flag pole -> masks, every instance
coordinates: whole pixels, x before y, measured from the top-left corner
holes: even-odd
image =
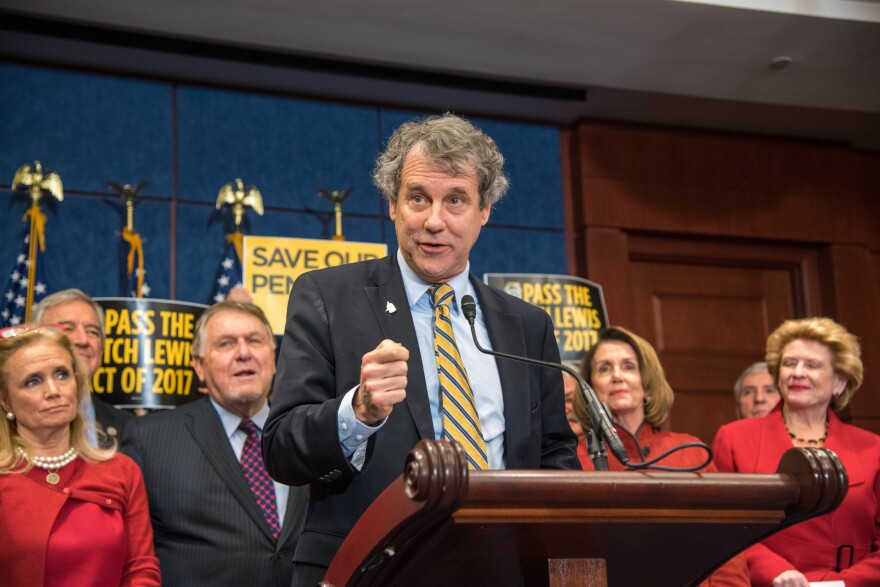
[[[63,202],[63,188],[60,176],[54,171],[44,174],[40,161],[34,161],[33,171],[29,164],[22,165],[16,172],[12,184],[12,191],[23,189],[28,191],[32,202],[31,206],[25,214],[22,221],[30,221],[28,257],[28,269],[25,310],[25,321],[29,320],[35,294],[38,257],[38,245],[40,254],[45,252],[45,229],[46,217],[40,209],[40,202],[45,190],[57,199]]]
[[[354,188],[349,188],[345,190],[319,190],[318,195],[333,204],[335,223],[335,233],[330,240],[346,241],[342,231],[342,204],[347,197],[351,194]]]
[[[236,281],[242,279],[243,239],[244,234],[241,227],[247,206],[251,208],[259,215],[264,215],[263,201],[260,190],[252,185],[246,187],[240,178],[236,178],[233,182],[228,183],[220,188],[216,202],[216,209],[220,210],[224,206],[231,206],[233,215],[233,231],[225,234],[227,248],[231,246],[236,257],[237,264],[230,259],[224,259],[219,270],[220,277],[216,293],[212,298],[215,302],[224,299],[231,289],[235,287]]]
[[[44,243],[42,239],[43,228],[41,220],[43,216],[38,204],[39,196],[34,199],[32,206],[26,214],[24,218],[30,217],[29,243],[28,264],[28,278],[26,294],[25,319],[26,323],[30,318],[30,314],[34,298],[34,291],[37,263],[37,241],[40,240],[41,250],[40,252],[44,252]]]
[[[123,229],[121,236],[129,245],[126,267],[129,281],[131,281],[132,273],[136,270],[136,284],[133,293],[136,298],[144,298],[145,272],[145,267],[143,245],[143,239],[134,227],[134,206],[140,190],[147,186],[149,182],[142,182],[134,186],[127,184],[121,185],[114,182],[107,182],[108,188],[124,199],[126,208],[126,225]],[[137,261],[137,269],[135,269],[135,261]]]

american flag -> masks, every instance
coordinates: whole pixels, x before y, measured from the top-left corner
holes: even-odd
[[[243,272],[240,260],[236,251],[235,247],[231,241],[227,239],[225,254],[218,267],[215,291],[212,297],[212,303],[224,301],[230,290],[234,287],[241,287],[243,284]]]
[[[3,327],[19,325],[25,323],[28,284],[29,250],[30,237],[28,232],[24,236],[23,244],[12,269],[3,297],[0,301],[0,323]],[[36,269],[36,282],[34,286],[34,303],[41,301],[47,294],[48,288],[43,269],[43,263],[38,262]],[[37,252],[37,260],[39,260],[39,252]]]
[[[128,295],[135,298],[146,298],[150,295],[151,289],[146,280],[146,272],[143,247],[143,238],[132,228],[128,226],[119,233],[124,243],[128,244],[128,249],[126,263],[127,276],[126,291],[122,295]],[[138,287],[139,278],[141,278],[142,286]],[[130,216],[129,221],[133,221]]]
[[[138,294],[138,274],[143,270],[144,278],[141,290],[141,298],[148,298],[151,291],[151,289],[147,282],[146,273],[147,273],[146,269],[140,269],[136,268],[129,274],[127,286],[128,286],[128,295],[135,298],[139,297]]]

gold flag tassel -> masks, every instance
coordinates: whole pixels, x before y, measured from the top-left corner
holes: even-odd
[[[241,264],[243,256],[242,254],[243,242],[243,233],[239,230],[234,231],[236,232],[230,233],[225,234],[226,242],[232,244],[235,250],[239,261]]]
[[[29,242],[28,265],[28,277],[26,298],[25,321],[29,320],[31,309],[34,303],[34,289],[36,285],[36,273],[38,258],[37,248],[39,245],[39,253],[45,253],[45,230],[46,216],[42,212],[37,201],[34,201],[32,205],[25,213],[22,220],[26,221],[30,220]]]
[[[137,258],[137,281],[136,298],[143,298],[144,273],[144,263],[143,242],[141,236],[136,232],[127,227],[122,230],[122,237],[129,245],[129,250],[127,258],[127,273],[130,280],[131,278],[135,260]]]

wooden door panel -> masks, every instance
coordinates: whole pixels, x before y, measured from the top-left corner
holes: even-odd
[[[702,390],[683,390],[675,389],[675,402],[666,426],[671,430],[693,434],[711,446],[714,435],[720,425],[732,421],[735,417],[732,398],[732,385],[723,393],[707,393]]]
[[[706,442],[711,442],[718,427],[734,418],[732,387],[739,374],[748,364],[763,359],[767,335],[785,319],[793,316],[792,272],[787,268],[737,267],[720,264],[702,264],[641,260],[630,263],[634,302],[634,330],[655,345],[669,381],[675,391],[676,401],[668,425],[672,430],[694,434]]]

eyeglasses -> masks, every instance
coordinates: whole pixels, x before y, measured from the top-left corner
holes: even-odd
[[[31,333],[48,332],[58,332],[63,333],[66,329],[62,324],[52,323],[44,324],[32,326],[13,326],[1,329],[0,330],[0,339],[5,339]]]

